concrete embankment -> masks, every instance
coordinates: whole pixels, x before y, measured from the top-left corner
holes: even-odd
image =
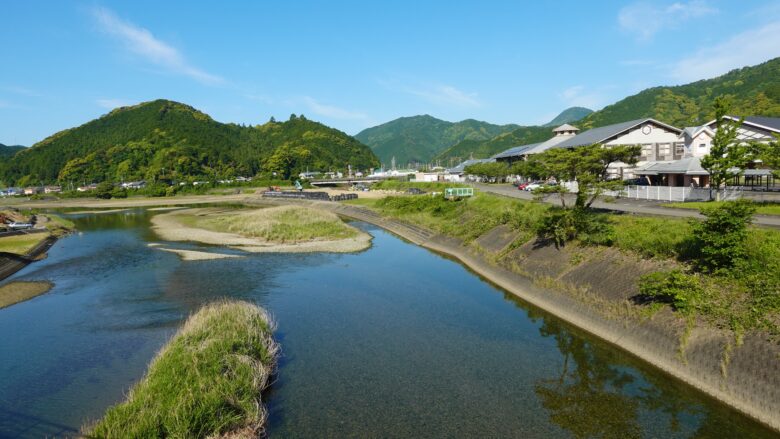
[[[733,334],[702,324],[689,329],[681,318],[667,309],[652,315],[638,313],[628,300],[637,295],[637,280],[642,274],[659,269],[661,263],[642,259],[611,249],[559,249],[529,243],[517,249],[510,249],[511,234],[499,227],[485,234],[470,245],[401,221],[384,217],[368,209],[335,203],[317,203],[318,208],[325,208],[344,216],[374,224],[429,249],[455,257],[479,274],[520,298],[634,355],[718,400],[775,429],[780,431],[780,346],[761,334],[748,334],[738,343]]]

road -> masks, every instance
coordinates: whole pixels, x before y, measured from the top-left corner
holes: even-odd
[[[621,198],[611,202],[606,202],[602,200],[598,200],[592,204],[594,208],[640,215],[683,218],[704,218],[697,210],[661,207],[658,202],[647,200],[638,200]],[[507,184],[488,185],[475,183],[474,187],[482,191],[520,199],[533,200],[532,193],[518,190],[515,186]],[[754,215],[753,225],[780,229],[780,216],[762,215]],[[555,205],[561,204],[557,195],[545,197],[545,202]],[[569,195],[566,199],[567,204],[574,202],[574,195]]]

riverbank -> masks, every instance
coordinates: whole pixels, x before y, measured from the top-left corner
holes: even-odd
[[[11,232],[0,237],[0,282],[31,263],[46,257],[47,252],[59,238],[73,231],[74,223],[55,215],[37,215],[37,224],[39,228],[27,231]]]
[[[337,216],[325,210],[299,206],[279,206],[261,209],[242,210],[230,209],[188,209],[157,215],[152,218],[153,229],[158,236],[167,241],[192,241],[205,244],[226,246],[253,253],[274,252],[294,253],[307,252],[354,252],[364,250],[370,246],[370,236],[345,223]]]
[[[108,438],[132,437],[258,437],[263,434],[267,413],[261,397],[274,371],[279,348],[273,338],[274,323],[264,309],[247,302],[225,302],[207,305],[191,316],[151,362],[147,373],[130,391],[127,400],[109,409],[100,421],[83,429],[85,436]]]
[[[417,224],[383,215],[376,211],[354,205],[310,202],[344,216],[378,225],[419,245],[456,258],[482,276],[518,297],[614,345],[776,430],[780,430],[780,346],[762,331],[752,331],[737,338],[733,332],[695,321],[693,325],[669,308],[643,307],[635,301],[638,294],[637,282],[641,274],[652,272],[664,267],[664,260],[643,257],[617,249],[570,246],[561,249],[524,240],[523,244],[517,243],[517,234],[503,224],[484,224],[477,229],[464,222],[460,231],[464,237],[448,236]]]

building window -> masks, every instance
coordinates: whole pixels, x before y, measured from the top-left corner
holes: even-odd
[[[675,143],[675,153],[676,155],[680,155],[684,154],[685,146],[684,144],[680,143]]]
[[[700,145],[699,143],[699,148],[706,148],[707,144],[706,146],[706,143],[701,143]]]

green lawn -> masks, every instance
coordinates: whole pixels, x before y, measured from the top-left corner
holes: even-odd
[[[711,202],[690,202],[680,203],[682,202],[665,204],[662,206],[664,207],[687,209],[698,209],[717,206],[723,202],[717,202],[713,201]],[[756,213],[764,215],[780,215],[780,203],[756,203],[758,208]]]
[[[15,254],[24,255],[44,239],[49,236],[47,233],[35,233],[31,234],[26,234],[0,238],[0,252],[14,253]]]

